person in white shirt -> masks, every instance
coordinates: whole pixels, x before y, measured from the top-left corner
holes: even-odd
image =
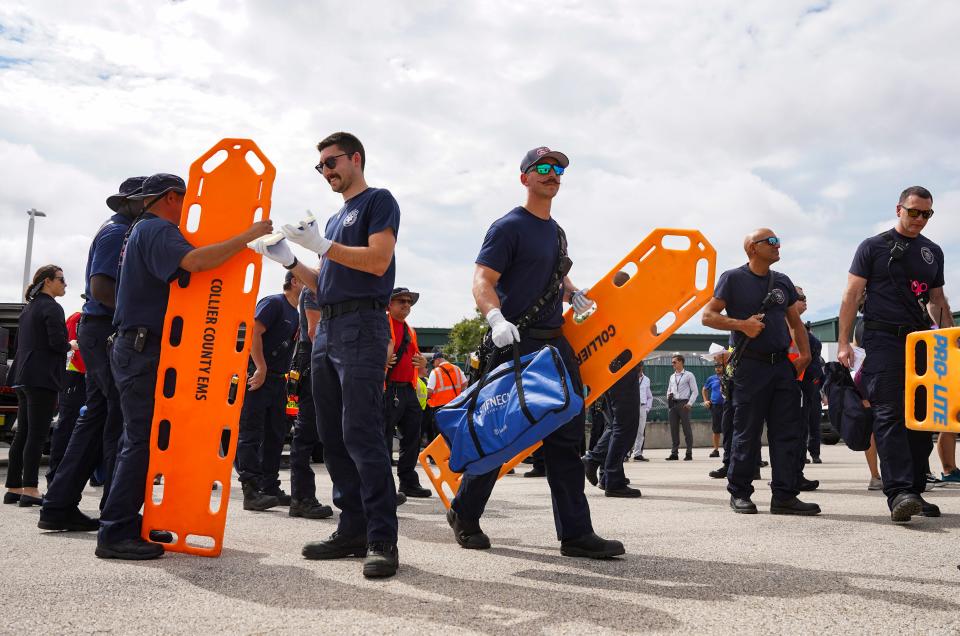
[[[651,387],[650,378],[643,373],[643,363],[642,361],[637,365],[640,373],[639,380],[640,402],[640,415],[638,431],[633,449],[633,459],[636,461],[650,461],[642,455],[645,437],[644,433],[646,424],[647,414],[652,407],[653,403],[653,398]]]
[[[669,461],[678,460],[679,440],[679,431],[682,424],[685,439],[686,453],[684,460],[688,461],[692,459],[693,436],[690,421],[690,412],[697,398],[698,390],[694,375],[684,369],[684,357],[678,354],[673,357],[672,362],[674,373],[669,377],[667,392],[667,400],[669,411],[668,419],[671,433],[672,444],[671,453],[666,459]]]

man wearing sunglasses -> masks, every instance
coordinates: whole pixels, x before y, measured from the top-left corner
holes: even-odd
[[[316,292],[321,315],[314,337],[311,365],[312,387],[321,441],[324,446],[324,461],[333,483],[333,502],[341,511],[337,529],[328,539],[307,543],[301,552],[306,559],[335,559],[364,556],[364,577],[393,577],[399,566],[397,543],[397,495],[384,436],[385,426],[383,408],[385,372],[390,333],[386,310],[393,289],[396,269],[394,254],[400,219],[399,206],[389,190],[369,187],[364,177],[365,151],[359,139],[350,133],[335,132],[318,143],[320,161],[316,169],[345,203],[328,221],[323,232],[312,215],[300,223],[281,227],[284,237],[321,257],[320,267],[314,270],[297,260],[285,240],[259,240],[249,247],[284,266]]]
[[[906,523],[915,515],[935,517],[940,515],[938,507],[923,500],[928,458],[932,448],[932,434],[907,429],[904,421],[905,363],[905,338],[909,332],[953,325],[951,310],[944,294],[944,257],[941,248],[921,234],[934,212],[932,195],[926,188],[914,186],[903,190],[895,209],[897,221],[892,229],[863,241],[854,255],[840,309],[839,324],[838,361],[851,368],[853,362],[853,351],[850,342],[859,299],[865,290],[863,347],[867,354],[861,371],[867,399],[872,404],[874,435],[882,470],[883,487],[894,523]]]
[[[796,515],[816,515],[821,511],[818,505],[797,500],[802,425],[800,389],[796,380],[811,360],[807,335],[797,309],[798,293],[787,275],[772,270],[771,266],[780,260],[780,240],[771,229],[761,228],[744,238],[744,249],[749,259],[746,265],[722,273],[703,315],[702,323],[711,328],[730,331],[735,365],[732,379],[733,435],[727,476],[731,507],[735,513],[756,514],[757,508],[750,498],[754,490],[752,483],[760,456],[762,431],[765,423],[767,427],[772,478],[771,514]],[[791,362],[788,356],[792,334],[800,355]]]
[[[562,231],[551,215],[551,205],[560,188],[561,176],[569,163],[566,154],[539,146],[527,152],[521,161],[519,181],[527,190],[526,204],[515,208],[489,226],[476,262],[472,294],[490,326],[493,345],[499,349],[492,355],[491,367],[512,358],[512,344],[517,342],[521,357],[551,344],[557,348],[577,390],[583,390],[573,349],[562,335],[562,301],[570,302],[576,311],[582,313],[594,305],[583,290],[578,290],[565,274],[570,264]],[[602,539],[594,533],[584,489],[584,471],[578,451],[584,439],[585,420],[582,410],[576,417],[543,439],[544,460],[547,480],[551,490],[556,528],[562,555],[571,557],[608,558],[625,553],[622,542]],[[447,516],[458,544],[467,549],[489,549],[491,542],[478,523],[497,480],[499,468],[482,475],[465,474]],[[563,281],[553,286],[561,274]]]

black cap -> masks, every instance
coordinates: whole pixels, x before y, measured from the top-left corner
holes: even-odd
[[[106,204],[112,211],[117,212],[124,201],[130,197],[139,194],[142,190],[142,186],[147,177],[143,176],[126,178],[120,186],[118,193],[107,197]]]
[[[185,183],[181,177],[175,175],[163,173],[158,173],[146,178],[143,184],[141,192],[135,195],[130,196],[131,199],[143,199],[161,196],[170,191],[174,191],[182,194],[186,192],[186,187]]]
[[[437,351],[432,354],[431,358],[431,362],[434,362],[440,359],[445,359],[445,354],[441,351]]]
[[[398,287],[393,289],[390,297],[391,301],[396,297],[402,295],[408,295],[411,299],[411,306],[417,304],[419,297],[419,293],[413,292],[405,287]]]
[[[569,159],[564,153],[552,150],[545,146],[532,149],[525,154],[520,167],[521,173],[525,173],[533,166],[545,158],[552,158],[556,160],[561,167],[566,168],[569,164]]]

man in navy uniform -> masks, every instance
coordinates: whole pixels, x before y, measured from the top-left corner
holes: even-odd
[[[286,375],[290,368],[299,322],[297,309],[302,283],[288,272],[283,285],[283,293],[265,296],[257,304],[252,332],[247,387],[239,422],[239,433],[235,464],[243,490],[243,506],[245,510],[263,511],[278,505],[290,506],[290,497],[280,489],[279,473],[283,444],[290,427],[286,412]]]
[[[288,513],[290,517],[301,517],[311,519],[321,519],[331,517],[333,512],[331,507],[320,503],[316,496],[315,474],[311,466],[311,460],[317,450],[322,453],[317,420],[311,385],[310,356],[315,331],[320,319],[320,312],[315,293],[308,286],[303,285],[298,303],[299,325],[299,337],[291,371],[295,370],[300,374],[297,383],[298,411],[294,424],[294,430],[290,446],[291,501]],[[292,279],[292,272],[287,272],[287,280]]]
[[[727,476],[731,507],[736,513],[755,514],[758,510],[751,500],[764,423],[767,427],[773,478],[770,514],[803,515],[820,514],[819,506],[798,500],[798,466],[802,428],[800,390],[796,380],[810,362],[810,354],[806,332],[796,307],[798,293],[787,275],[769,269],[779,259],[780,241],[771,229],[762,228],[745,237],[744,248],[749,260],[746,265],[722,273],[701,320],[706,327],[731,331],[731,343],[741,351],[733,353],[737,362],[732,380],[733,432],[731,455]],[[800,355],[791,363],[787,356],[792,333]]]
[[[851,265],[839,315],[838,361],[849,367],[853,365],[853,351],[850,343],[859,299],[865,290],[863,347],[866,352],[861,379],[873,411],[873,427],[884,490],[893,522],[907,523],[913,515],[935,517],[941,515],[938,507],[923,500],[927,461],[932,448],[931,433],[906,429],[904,415],[905,367],[905,338],[910,332],[954,325],[950,307],[944,294],[944,256],[941,248],[921,234],[934,212],[932,194],[925,188],[913,185],[902,192],[895,209],[897,221],[892,229],[863,241],[857,249]]]
[[[395,250],[401,211],[389,190],[369,187],[364,178],[365,152],[360,140],[350,133],[336,132],[319,142],[320,163],[315,167],[344,201],[342,208],[328,220],[324,233],[312,217],[296,225],[283,225],[283,236],[322,257],[319,272],[296,260],[285,240],[263,239],[250,247],[290,270],[303,282],[314,281],[321,317],[314,337],[312,365],[312,388],[324,451],[324,461],[333,483],[333,503],[341,511],[337,530],[326,540],[307,543],[302,552],[307,559],[365,558],[363,576],[374,578],[394,576],[399,566],[397,543],[397,494],[384,438],[383,393],[390,334],[385,310],[395,281]]]
[[[117,447],[123,424],[119,395],[110,368],[108,338],[114,332],[113,321],[116,298],[116,282],[120,253],[124,237],[134,219],[142,209],[142,202],[130,197],[140,193],[145,177],[130,177],[120,185],[119,192],[107,198],[106,204],[114,213],[99,229],[90,246],[85,276],[85,301],[78,330],[78,344],[86,365],[86,412],[79,419],[69,441],[62,460],[45,496],[37,527],[47,530],[91,531],[99,528],[99,522],[83,514],[78,507],[87,480],[102,458],[103,476],[103,492],[99,505],[102,510],[109,494]]]
[[[171,283],[189,272],[205,271],[218,267],[245,248],[247,243],[272,231],[271,221],[256,222],[243,232],[222,242],[195,248],[184,238],[178,227],[186,188],[182,178],[169,174],[155,174],[144,181],[141,193],[135,196],[144,201],[144,212],[132,230],[121,257],[114,321],[117,330],[111,354],[111,366],[120,396],[123,419],[123,431],[110,491],[101,513],[96,553],[97,557],[137,560],[157,558],[163,554],[163,546],[140,538],[141,518],[139,512],[143,504],[149,458],[149,445],[163,326]]]
[[[489,226],[476,262],[473,289],[475,301],[490,325],[492,343],[499,349],[492,354],[495,364],[512,358],[512,345],[517,342],[521,356],[551,345],[558,349],[576,390],[583,391],[574,351],[562,334],[562,300],[570,302],[578,312],[585,313],[593,304],[584,291],[577,289],[566,274],[571,264],[566,254],[566,241],[561,228],[551,216],[551,204],[560,187],[561,177],[569,163],[566,154],[540,146],[527,152],[521,161],[519,180],[527,190],[527,204],[515,208]],[[603,539],[594,533],[584,489],[584,472],[579,453],[584,437],[585,419],[582,411],[543,440],[543,454],[547,480],[551,491],[556,529],[562,555],[573,557],[608,558],[624,554],[622,542]],[[465,474],[447,516],[457,542],[466,549],[488,549],[491,541],[480,527],[479,521],[497,480],[498,468],[483,475]]]

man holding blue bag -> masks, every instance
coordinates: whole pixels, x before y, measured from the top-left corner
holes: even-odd
[[[565,154],[541,146],[526,153],[521,164],[520,182],[527,188],[527,202],[494,222],[487,232],[476,263],[473,286],[475,301],[491,327],[487,340],[494,347],[484,371],[495,370],[488,378],[503,372],[495,367],[511,360],[529,370],[537,361],[528,357],[522,364],[518,357],[546,351],[557,360],[566,406],[576,405],[583,390],[575,354],[562,334],[562,301],[570,302],[577,311],[587,311],[593,304],[584,290],[578,290],[566,275],[570,268],[563,231],[551,216],[551,202],[560,189],[560,177],[570,162]],[[624,554],[622,542],[597,537],[592,528],[588,503],[584,494],[584,474],[578,450],[584,438],[584,414],[581,400],[574,416],[542,439],[547,479],[551,490],[557,534],[564,557],[608,558]],[[447,516],[458,543],[466,549],[488,549],[491,542],[478,523],[498,477],[499,465],[479,475],[466,471]],[[523,414],[532,424],[537,419],[524,401],[524,388],[517,370],[517,391]],[[478,404],[474,397],[475,411],[471,408],[468,419],[490,407],[490,399]],[[479,451],[481,446],[475,430],[470,430]],[[568,394],[563,379],[569,380],[573,395]],[[469,390],[456,401],[469,401]]]

